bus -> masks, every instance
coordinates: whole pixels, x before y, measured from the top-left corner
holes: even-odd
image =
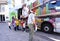
[[[57,1],[50,1],[49,4],[49,9],[52,10],[54,10],[54,12],[52,11],[53,13],[46,14],[36,15],[36,20],[39,31],[40,30],[44,32],[56,32],[60,33],[60,7],[59,9],[60,3],[59,5],[60,1],[59,0]],[[31,8],[33,9],[37,8],[36,9],[39,7],[41,7],[41,5],[36,5],[38,6]]]

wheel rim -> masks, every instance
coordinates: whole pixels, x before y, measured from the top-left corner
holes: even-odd
[[[47,26],[45,26],[44,29],[44,31],[49,31],[49,27]]]

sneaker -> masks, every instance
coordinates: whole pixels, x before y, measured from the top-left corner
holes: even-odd
[[[27,31],[22,31],[25,32]]]

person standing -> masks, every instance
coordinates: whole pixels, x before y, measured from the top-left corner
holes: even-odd
[[[24,23],[23,30],[24,32],[27,24],[28,14],[28,12],[29,10],[27,6],[26,5],[25,3],[22,8],[24,9],[22,9],[22,13],[21,17],[23,21],[24,19]]]
[[[29,11],[28,21],[27,21],[29,29],[30,29],[29,34],[29,41],[33,41],[34,29],[34,25],[36,25],[35,18],[35,13],[33,11]]]
[[[22,8],[22,17],[26,19],[28,16],[28,12],[29,10],[27,6],[26,5],[25,3]]]

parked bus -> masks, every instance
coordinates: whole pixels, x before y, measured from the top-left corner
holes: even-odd
[[[37,26],[38,24],[38,29],[39,29],[45,32],[54,32],[52,31],[56,32],[60,32],[60,12],[55,12],[57,13],[53,13],[45,15],[36,16]]]
[[[36,18],[38,29],[43,31],[44,32],[56,32],[60,33],[60,10],[59,12],[60,8],[58,8],[60,5],[59,6],[60,1],[53,1],[55,2],[51,2],[49,3],[49,7],[52,7],[48,9],[53,10],[52,13],[46,14],[36,15]],[[33,9],[37,8],[36,9],[39,7],[41,7],[41,5],[36,5],[38,6],[31,8]],[[42,5],[44,5],[43,3]],[[56,8],[56,6],[57,6],[57,7]],[[55,11],[54,12],[54,10],[55,10]]]

